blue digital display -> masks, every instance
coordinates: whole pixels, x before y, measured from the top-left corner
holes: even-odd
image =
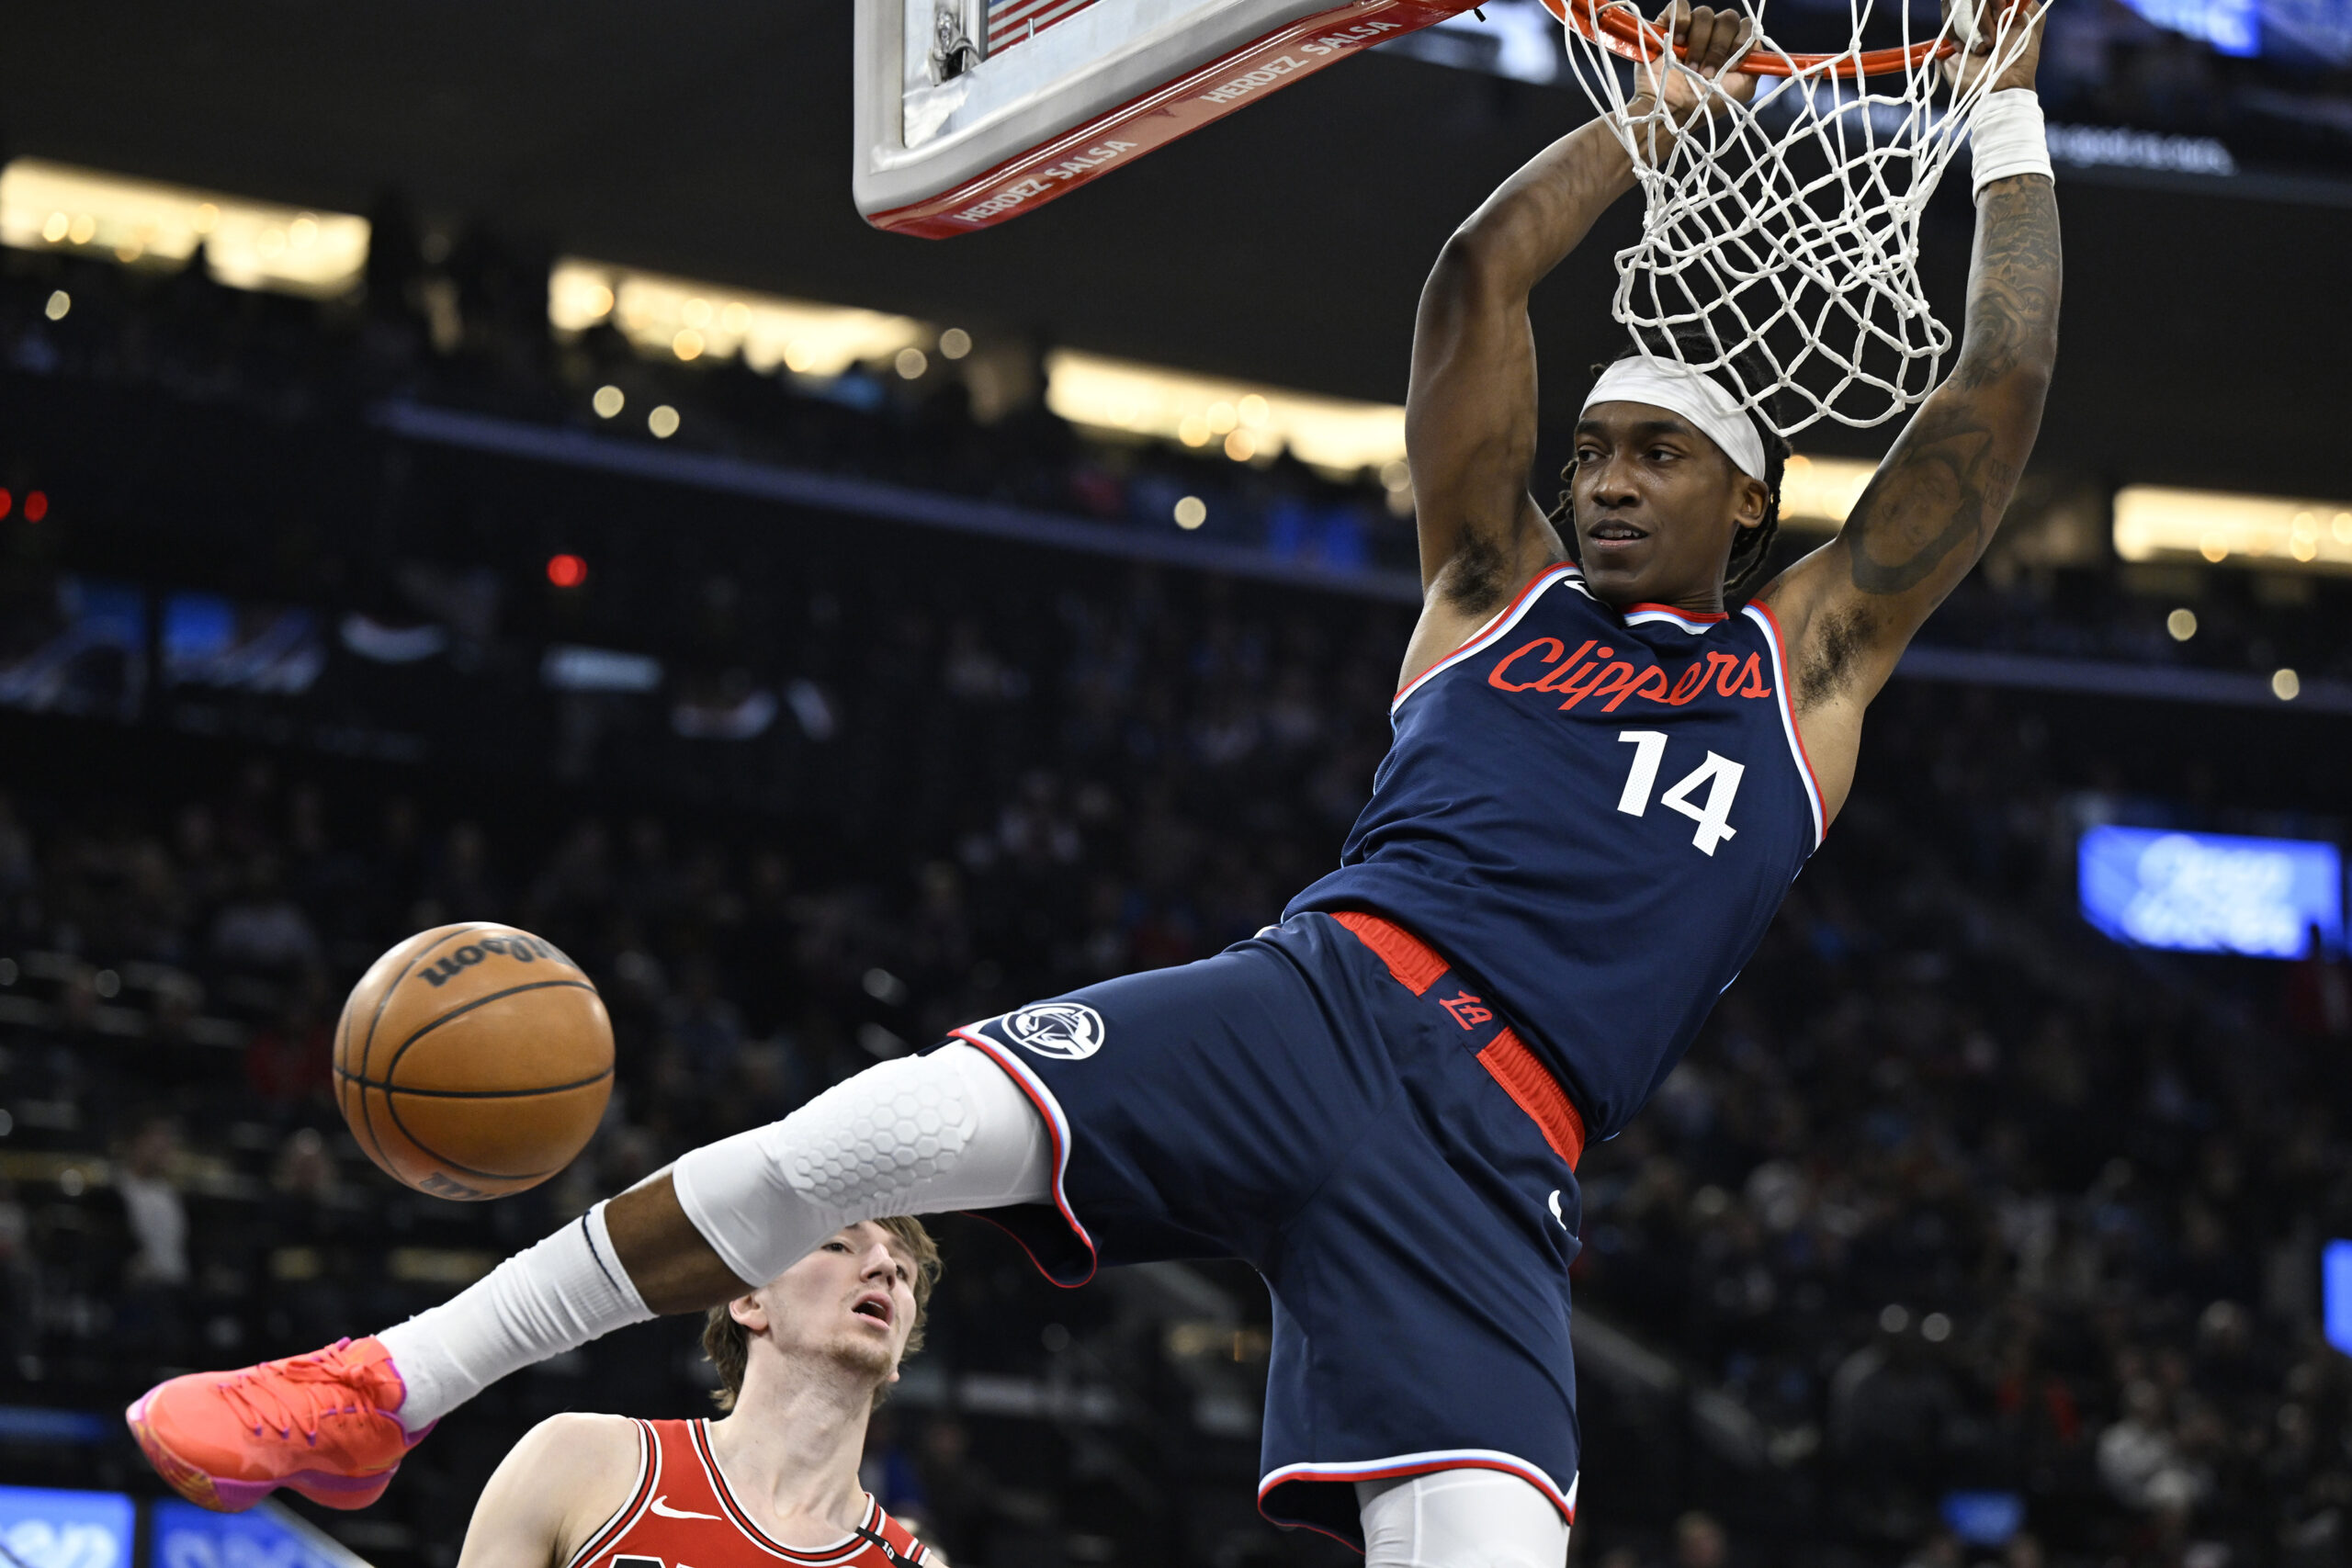
[[[2117,942],[2145,947],[2290,959],[2309,955],[2314,928],[2324,951],[2340,953],[2343,943],[2343,874],[2339,851],[2330,843],[2101,826],[2085,831],[2078,851],[2080,908],[2086,920]]]
[[[2124,0],[2131,8],[2156,25],[2207,43],[2219,53],[2238,57],[2253,57],[2261,51],[2260,7],[2256,0]]]
[[[230,1515],[214,1513],[175,1499],[165,1499],[153,1506],[153,1568],[366,1568],[366,1564],[346,1548],[280,1507],[269,1504],[247,1513]]]
[[[315,616],[308,610],[242,605],[216,595],[180,592],[166,598],[162,621],[163,670],[166,684],[196,684],[294,694],[307,691],[324,667],[324,647]]]
[[[2024,1520],[2024,1499],[2017,1493],[2003,1491],[1956,1491],[1947,1494],[1940,1507],[1947,1527],[1962,1544],[1997,1548],[2005,1545],[2017,1534]]]
[[[2352,62],[2352,0],[2125,0],[2126,5],[2154,24],[2203,42],[2221,54],[2244,58],[2266,55],[2294,62],[2338,65]]]
[[[2322,1285],[2324,1330],[2328,1343],[2340,1351],[2352,1356],[2352,1240],[2335,1239],[2327,1243],[2322,1252]]]
[[[117,1494],[0,1485],[0,1547],[23,1568],[130,1568],[134,1535],[134,1509],[130,1497]]]

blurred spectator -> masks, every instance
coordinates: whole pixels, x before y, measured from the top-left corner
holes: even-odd
[[[1730,1568],[1731,1553],[1726,1533],[1720,1522],[1704,1511],[1691,1510],[1678,1517],[1674,1528],[1673,1568]]]
[[[228,964],[257,970],[284,972],[316,961],[320,953],[320,942],[304,912],[281,888],[276,859],[264,853],[251,862],[241,895],[222,907],[214,922],[211,943],[214,953]]]
[[[187,1215],[176,1185],[177,1168],[183,1156],[179,1127],[174,1120],[158,1114],[143,1121],[128,1144],[115,1184],[125,1212],[133,1249],[124,1264],[125,1283],[137,1292],[185,1286],[190,1277]]]

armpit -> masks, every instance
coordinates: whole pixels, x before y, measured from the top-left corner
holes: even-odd
[[[1850,694],[1861,670],[1864,653],[1872,646],[1879,630],[1876,618],[1858,605],[1826,609],[1810,626],[1798,654],[1793,706],[1800,716],[1814,706]]]
[[[1467,533],[1431,582],[1431,593],[1456,608],[1471,614],[1481,614],[1497,606],[1520,585],[1513,579],[1510,557],[1491,539]]]

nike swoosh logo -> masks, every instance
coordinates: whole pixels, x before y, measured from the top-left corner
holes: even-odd
[[[650,1506],[650,1512],[657,1516],[674,1518],[709,1519],[719,1523],[719,1517],[697,1512],[675,1509],[666,1506],[666,1494],[657,1496]]]
[[[1556,1222],[1560,1224],[1563,1229],[1566,1228],[1560,1200],[1560,1190],[1552,1190],[1548,1201],[1550,1212]]]

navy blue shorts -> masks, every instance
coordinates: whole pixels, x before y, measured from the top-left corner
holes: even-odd
[[[1580,1215],[1573,1167],[1582,1128],[1502,1019],[1423,948],[1417,965],[1408,935],[1357,917],[1305,913],[1198,964],[1114,979],[955,1032],[995,1059],[1035,1101],[1053,1133],[1059,1168],[1054,1204],[990,1211],[1057,1283],[1080,1284],[1102,1264],[1232,1255],[1254,1265],[1272,1290],[1273,1326],[1259,1506],[1274,1522],[1319,1529],[1362,1549],[1353,1483],[1468,1466],[1506,1470],[1539,1486],[1572,1520],[1578,1448],[1569,1334],[1568,1269]]]

